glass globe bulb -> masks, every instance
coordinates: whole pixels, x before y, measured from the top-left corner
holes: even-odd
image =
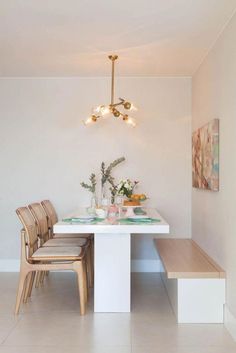
[[[133,126],[131,127],[135,127],[136,126],[136,122],[134,118],[130,117],[128,117],[125,121],[127,124]]]
[[[138,109],[132,102],[131,105],[130,110],[135,111],[139,110]]]
[[[109,113],[110,111],[110,107],[105,105],[101,105],[94,109],[95,112],[102,115],[103,116]]]
[[[92,122],[96,122],[97,121],[97,117],[95,115],[91,115],[91,116],[87,118],[84,122],[85,125],[88,125],[92,123]]]

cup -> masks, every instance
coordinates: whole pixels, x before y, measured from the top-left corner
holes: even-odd
[[[106,210],[102,208],[96,208],[96,209],[95,211],[98,218],[105,219],[107,215],[107,210]]]

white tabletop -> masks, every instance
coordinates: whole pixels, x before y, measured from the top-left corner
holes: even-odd
[[[132,224],[129,222],[126,223],[117,219],[108,219],[94,223],[80,223],[76,222],[60,221],[55,224],[53,228],[54,233],[103,233],[125,233],[138,234],[142,233],[151,234],[157,233],[161,234],[165,234],[169,233],[169,225],[159,213],[156,209],[152,208],[144,208],[148,216],[154,219],[158,219],[159,221],[151,223],[134,223]],[[85,213],[85,209],[81,209],[78,211],[74,212],[65,218],[70,218],[75,217],[81,215],[81,210]]]

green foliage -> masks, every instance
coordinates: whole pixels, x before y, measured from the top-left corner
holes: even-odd
[[[114,203],[115,199],[115,197],[117,193],[118,189],[116,184],[115,186],[115,181],[114,177],[110,176],[108,177],[108,181],[110,184],[111,185],[109,189],[111,193],[111,202]]]
[[[106,167],[104,162],[102,162],[101,167],[101,172],[102,176],[101,181],[102,186],[104,186],[107,181],[110,181],[107,179],[111,178],[111,173],[112,169],[122,162],[125,161],[125,157],[122,157],[115,160],[111,163],[110,164],[106,169]],[[113,180],[114,182],[114,177]]]
[[[93,193],[95,193],[96,187],[96,177],[94,173],[93,172],[90,176],[89,181],[90,179],[90,184],[89,184],[82,182],[81,181],[81,186],[89,191]]]

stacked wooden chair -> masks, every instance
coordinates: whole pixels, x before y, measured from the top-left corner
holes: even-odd
[[[51,270],[72,270],[76,272],[78,281],[80,302],[80,309],[81,315],[85,315],[85,310],[88,297],[88,287],[87,274],[91,285],[92,281],[91,244],[91,235],[67,237],[54,237],[52,226],[53,219],[49,218],[41,204],[37,203],[33,203],[27,207],[21,207],[15,210],[23,226],[21,233],[21,258],[20,275],[15,310],[15,314],[19,313],[20,306],[22,301],[26,302],[28,297],[30,297],[36,275],[37,273],[37,278],[36,285],[43,281],[44,276]]]
[[[94,270],[94,238],[93,234],[81,233],[83,234],[54,234],[53,229],[54,224],[58,222],[58,217],[55,209],[53,205],[50,201],[51,200],[42,200],[41,204],[47,216],[49,230],[50,232],[50,237],[54,239],[61,238],[67,238],[65,239],[74,238],[79,238],[86,239],[89,243],[89,248],[88,248],[91,267],[91,276],[89,276],[89,284],[91,288],[93,286]]]

